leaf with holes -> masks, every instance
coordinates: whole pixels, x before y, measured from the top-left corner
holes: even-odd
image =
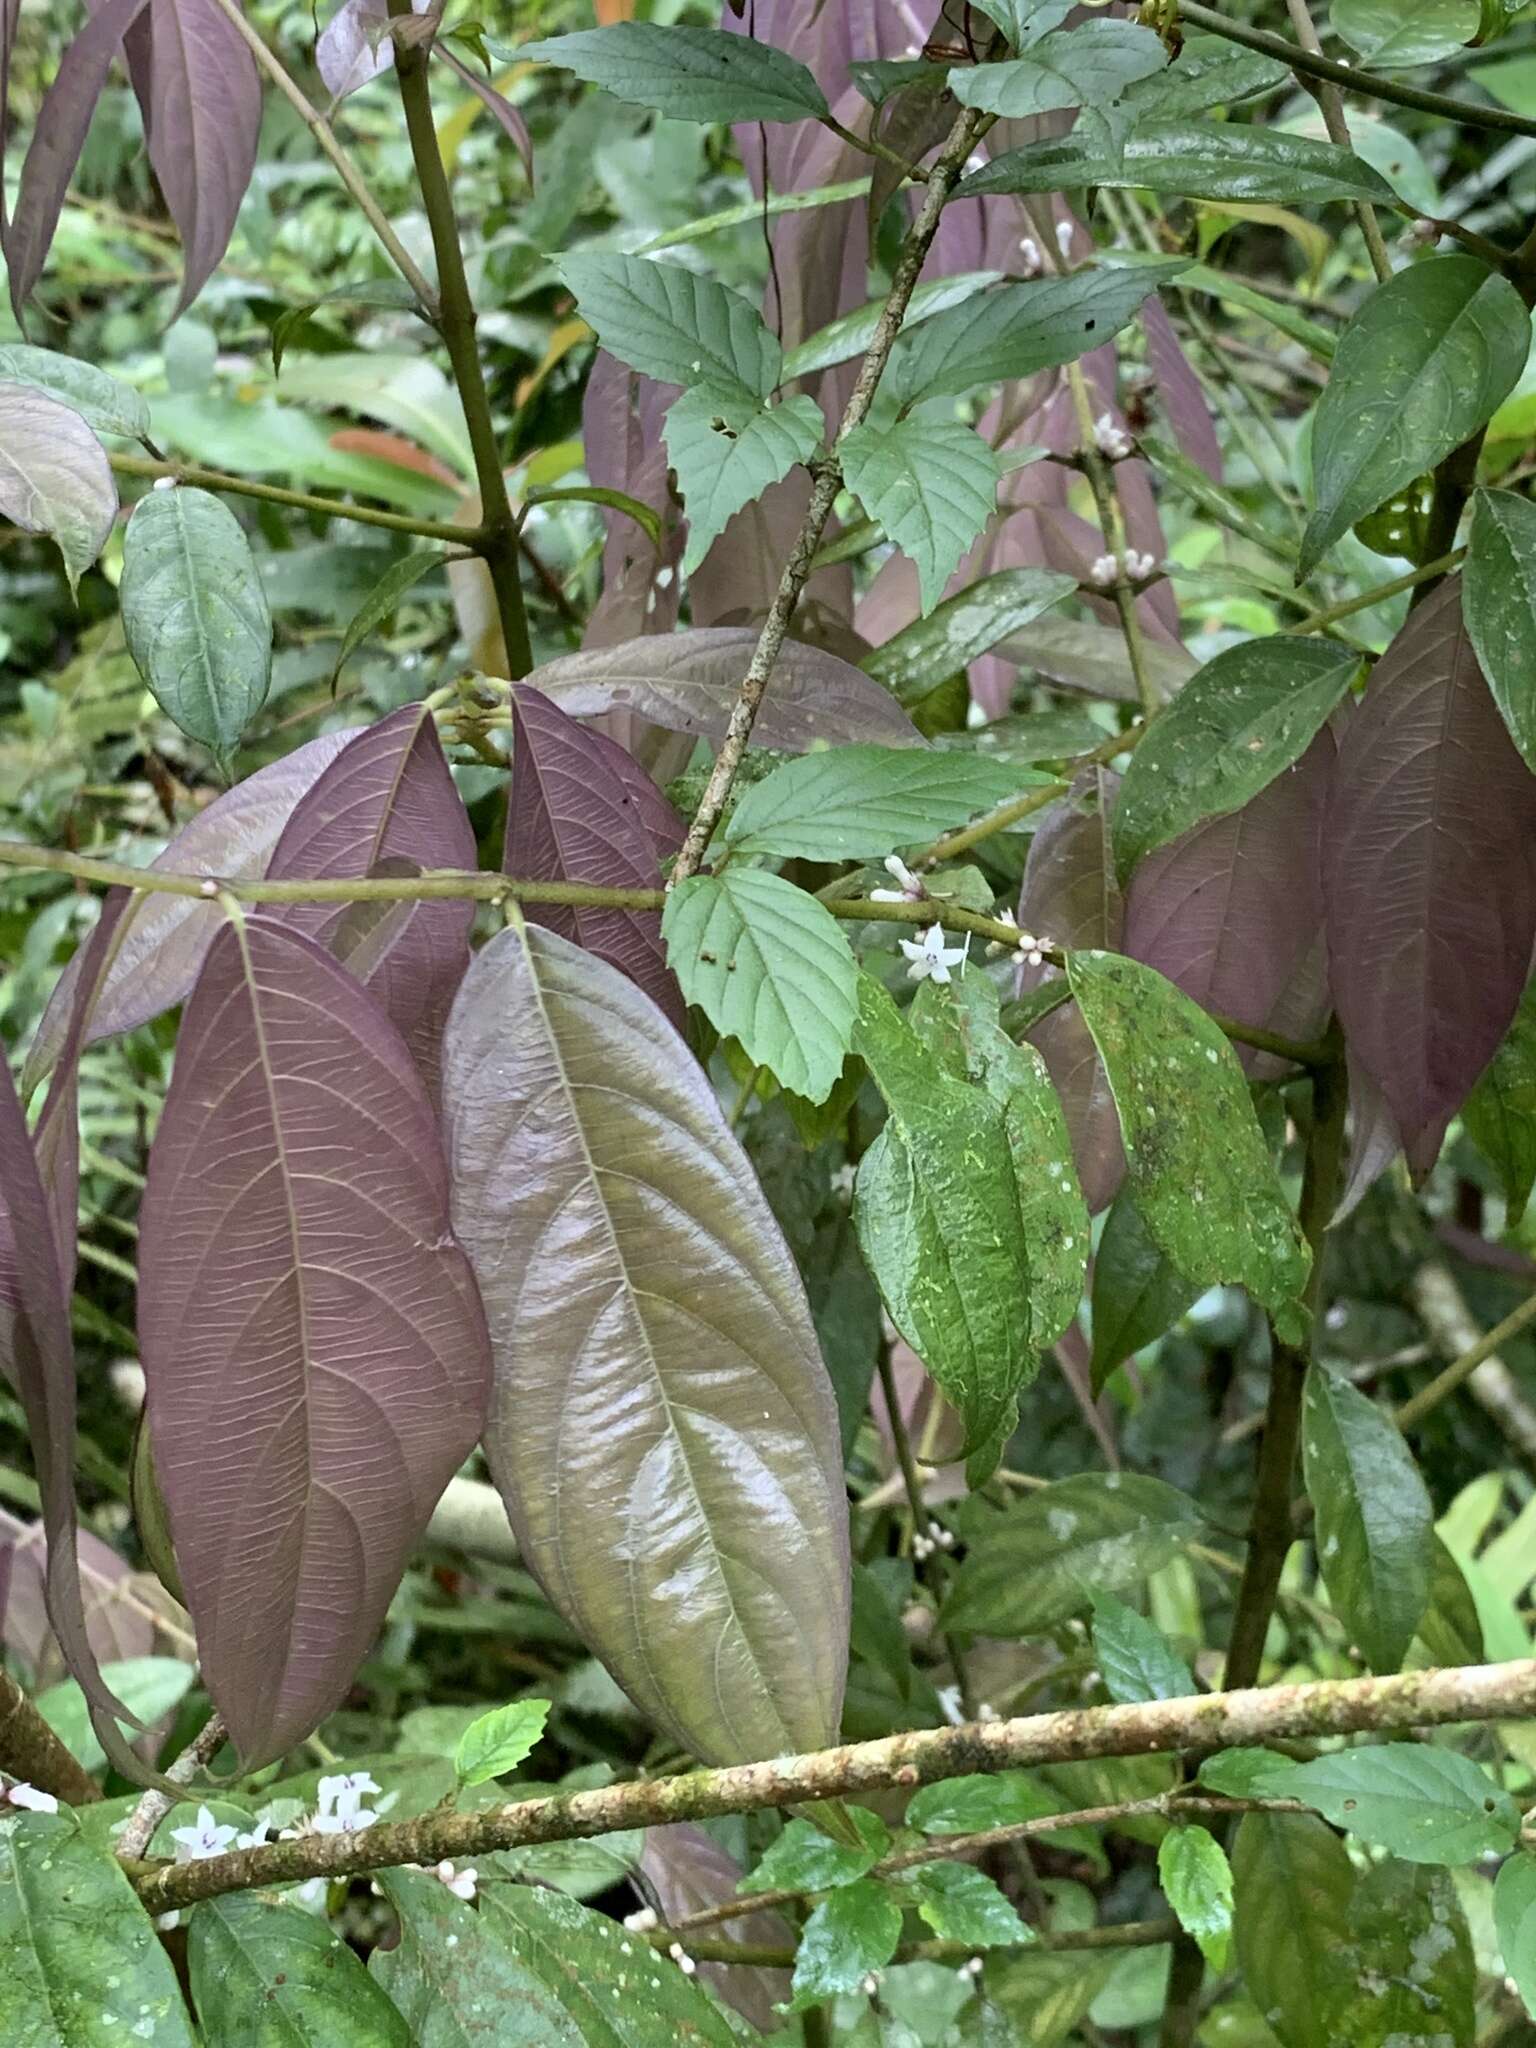
[[[105,453],[90,425],[70,405],[27,384],[0,381],[0,514],[27,533],[47,535],[59,546],[72,591],[100,553],[112,529],[118,509],[117,491]]]
[[[624,21],[605,28],[575,32],[507,49],[509,60],[544,62],[563,68],[620,98],[669,118],[711,123],[821,120],[828,112],[826,99],[807,67],[771,44],[709,28]]]
[[[740,399],[765,399],[779,382],[782,347],[745,297],[713,280],[675,265],[609,251],[561,258],[560,272],[575,295],[580,313],[612,354],[642,373],[688,389],[706,383]]]
[[[918,569],[921,611],[930,613],[961,560],[982,533],[996,506],[1000,459],[977,432],[959,421],[919,412],[882,427],[865,423],[846,435],[838,445],[845,479],[868,513]]]
[[[691,575],[731,518],[799,464],[809,462],[821,444],[825,427],[820,408],[809,395],[792,396],[773,407],[741,389],[715,388],[707,384],[685,392],[669,409],[663,436],[690,523],[683,572]]]

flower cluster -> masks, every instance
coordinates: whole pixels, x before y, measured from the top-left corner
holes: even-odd
[[[936,1521],[929,1521],[926,1533],[919,1532],[914,1535],[912,1543],[913,1556],[919,1561],[925,1560],[936,1552],[953,1550],[955,1543],[954,1533]]]
[[[1089,571],[1089,580],[1098,589],[1114,588],[1120,581],[1123,573],[1125,580],[1134,585],[1146,583],[1156,574],[1158,566],[1156,557],[1149,552],[1128,549],[1119,557],[1107,552],[1094,559]]]
[[[911,871],[899,857],[893,854],[884,861],[884,868],[900,885],[898,889],[877,889],[870,892],[870,900],[884,902],[921,901],[926,899],[927,891],[922,878]]]
[[[1115,423],[1110,413],[1106,410],[1094,421],[1093,436],[1095,446],[1099,453],[1112,462],[1118,462],[1128,457],[1132,452],[1134,443],[1130,434]]]

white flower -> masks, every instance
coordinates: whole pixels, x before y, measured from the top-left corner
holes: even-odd
[[[325,1836],[361,1832],[380,1819],[377,1813],[359,1806],[334,1813],[316,1813],[310,1821],[306,1833]]]
[[[1055,229],[1055,239],[1061,256],[1064,261],[1070,260],[1075,229],[1074,223],[1069,220],[1057,222]]]
[[[1095,422],[1093,432],[1095,445],[1099,452],[1112,461],[1120,461],[1131,454],[1133,445],[1131,436],[1122,428],[1116,425],[1110,413],[1105,410]]]
[[[369,1773],[365,1771],[320,1778],[317,1790],[317,1813],[345,1818],[358,1812],[365,1794],[378,1794],[381,1789]]]
[[[478,1873],[472,1866],[458,1872],[451,1861],[445,1860],[433,1867],[433,1873],[455,1897],[468,1902],[476,1897]]]
[[[946,984],[951,980],[950,968],[964,963],[968,955],[969,938],[959,948],[946,948],[941,926],[937,923],[922,934],[917,942],[901,941],[900,945],[909,962],[908,977],[916,982],[929,979]]]
[[[884,902],[921,901],[926,897],[926,890],[921,878],[913,873],[898,856],[893,854],[884,861],[884,869],[901,884],[897,890],[879,889],[871,891],[871,900]]]
[[[57,1814],[59,1802],[54,1796],[40,1790],[25,1782],[18,1782],[9,1788],[6,1797],[11,1805],[26,1810],[49,1814]]]
[[[179,1910],[173,1910],[155,1917],[154,1924],[157,1930],[161,1932],[173,1931],[180,1923],[181,1916]]]
[[[984,1967],[983,1958],[979,1955],[973,1955],[965,1963],[960,1966],[960,1974],[975,1979],[981,1975]]]
[[[1043,256],[1038,244],[1033,238],[1025,236],[1019,240],[1021,274],[1026,279],[1031,279],[1040,275],[1044,267]]]
[[[1118,561],[1113,554],[1105,553],[1096,558],[1090,566],[1089,579],[1097,588],[1106,589],[1113,587],[1118,580],[1120,571]]]
[[[873,1971],[866,1974],[862,1981],[861,1988],[867,1996],[873,1997],[878,1993],[880,1980],[879,1973]]]
[[[252,1849],[266,1845],[271,1829],[270,1819],[258,1816],[250,1830],[237,1834],[234,1846],[240,1850]]]
[[[174,476],[166,475],[155,479],[152,488],[158,491],[163,491],[176,488],[178,479]]]
[[[668,1951],[669,1957],[684,1975],[691,1976],[695,1974],[697,1966],[695,1961],[679,1943],[673,1943]]]
[[[649,1932],[658,1925],[658,1917],[654,1908],[644,1907],[632,1912],[625,1917],[622,1923],[626,1930],[633,1932]]]
[[[218,1823],[206,1805],[200,1805],[195,1824],[171,1831],[171,1839],[176,1845],[176,1859],[178,1863],[201,1860],[222,1855],[235,1842],[238,1830],[233,1826]]]
[[[296,1886],[290,1894],[295,1903],[313,1913],[321,1913],[325,1909],[330,1879],[323,1876],[316,1876]]]

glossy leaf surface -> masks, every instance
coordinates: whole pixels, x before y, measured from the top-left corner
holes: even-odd
[[[1459,1753],[1431,1743],[1398,1742],[1346,1748],[1295,1766],[1283,1779],[1284,1794],[1315,1807],[1332,1822],[1408,1861],[1457,1865],[1490,1854],[1508,1853],[1519,1830],[1519,1810],[1489,1774]]]
[[[878,858],[899,847],[934,838],[1047,778],[983,756],[923,750],[893,751],[869,745],[824,749],[781,766],[745,791],[724,828],[723,842],[740,853],[830,861]]]
[[[1463,602],[1467,628],[1487,683],[1511,736],[1528,767],[1536,768],[1536,506],[1510,491],[1483,490],[1476,493],[1465,568]]]
[[[1230,1947],[1233,1917],[1233,1876],[1225,1851],[1209,1831],[1196,1825],[1171,1828],[1159,1848],[1158,1877],[1169,1903],[1185,1932],[1193,1937],[1213,1970],[1225,1969]]]
[[[1003,154],[962,181],[958,194],[1027,193],[1088,185],[1148,190],[1199,199],[1297,204],[1361,199],[1391,205],[1392,189],[1367,163],[1333,144],[1257,126],[1152,119],[1137,125],[1117,154],[1075,137],[1031,143]]]

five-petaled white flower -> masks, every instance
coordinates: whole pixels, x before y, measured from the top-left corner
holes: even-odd
[[[1110,413],[1106,410],[1094,421],[1093,436],[1095,445],[1099,452],[1113,462],[1122,460],[1132,453],[1133,441],[1129,433],[1115,423]]]
[[[6,1797],[10,1804],[18,1808],[41,1813],[54,1814],[58,1812],[58,1800],[52,1795],[40,1790],[25,1782],[18,1782],[9,1788]]]
[[[478,1873],[473,1866],[458,1871],[452,1862],[445,1859],[433,1868],[432,1872],[454,1896],[468,1903],[476,1897]]]
[[[238,1831],[233,1825],[219,1824],[206,1804],[198,1807],[195,1825],[171,1830],[171,1839],[176,1845],[176,1862],[186,1862],[205,1859],[222,1855],[236,1842]]]
[[[870,892],[870,900],[885,902],[920,901],[925,899],[927,892],[921,877],[913,873],[898,856],[893,854],[884,861],[884,869],[901,884],[897,890],[877,889]]]
[[[915,981],[930,979],[940,983],[948,983],[951,979],[950,968],[965,963],[968,955],[969,938],[958,948],[945,947],[943,928],[936,922],[914,942],[904,940],[899,943],[909,962],[908,977]]]

